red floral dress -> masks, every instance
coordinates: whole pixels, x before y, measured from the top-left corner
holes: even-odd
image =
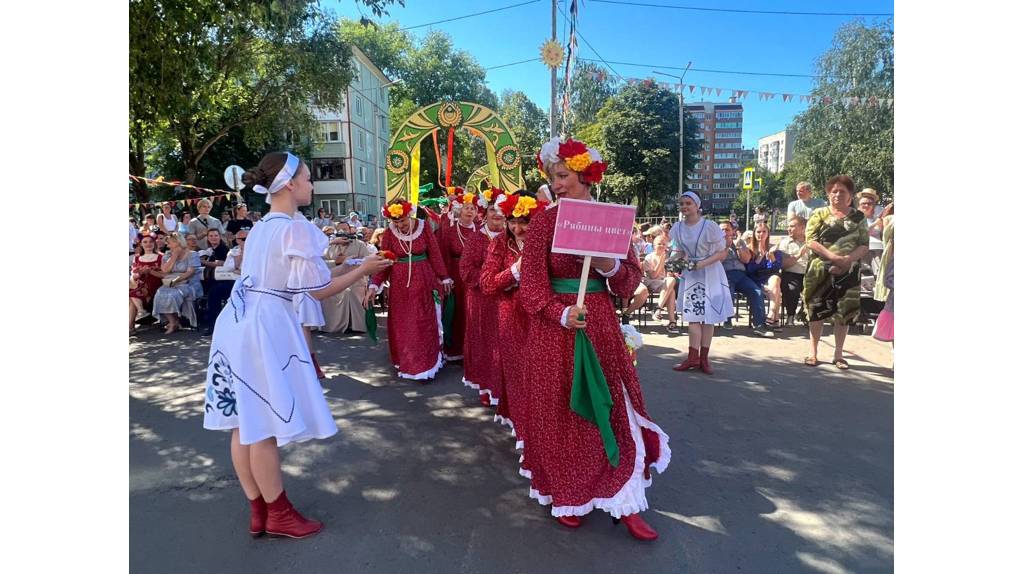
[[[454,280],[453,291],[456,304],[453,323],[453,333],[451,337],[451,344],[445,346],[444,353],[447,360],[463,360],[466,325],[466,291],[460,272],[460,263],[466,243],[472,236],[477,234],[478,229],[475,223],[469,228],[461,226],[457,221],[450,223],[442,220],[438,238],[438,242],[447,272],[447,276]]]
[[[520,301],[531,318],[523,352],[530,362],[523,375],[528,382],[525,454],[531,468],[523,473],[531,479],[530,497],[545,505],[552,504],[552,516],[584,515],[596,508],[618,517],[648,509],[645,490],[651,483],[649,466],[663,473],[671,458],[667,435],[649,418],[637,374],[629,356],[609,292],[586,293],[584,303],[587,309],[587,331],[608,384],[613,403],[610,420],[620,452],[619,466],[611,467],[597,427],[570,410],[575,332],[561,324],[564,309],[575,304],[576,293],[556,294],[550,284],[551,278],[581,278],[582,256],[550,253],[558,206],[533,216],[525,245],[520,284]],[[626,299],[632,295],[643,276],[636,255],[630,251],[627,259],[619,262],[606,280],[610,291]],[[592,266],[589,278],[606,281]]]
[[[162,278],[150,274],[137,278],[137,288],[129,290],[129,297],[141,299],[144,311],[151,312],[153,307],[153,300],[156,292],[162,284]],[[149,263],[140,261],[138,256],[136,257],[132,267],[132,271],[133,275],[138,274],[142,269],[159,270],[162,264],[162,255],[158,254],[156,260]]]
[[[391,223],[381,237],[380,248],[397,254],[398,261],[373,277],[371,284],[379,287],[386,281],[390,281],[387,327],[390,355],[400,377],[417,380],[432,379],[443,365],[441,319],[441,300],[444,291],[441,282],[448,277],[438,245],[430,226],[421,220],[417,220],[413,231],[408,235],[403,234]],[[416,256],[427,255],[426,259],[409,262],[409,254]]]
[[[481,290],[481,273],[491,236],[484,228],[467,238],[460,265],[460,272],[466,295],[466,334],[464,344],[464,384],[479,391],[490,405],[499,405],[501,376],[499,365],[499,344],[498,298],[493,295],[484,294]],[[504,237],[505,233],[501,232],[495,236]]]
[[[500,326],[498,343],[501,380],[498,387],[499,399],[495,420],[510,427],[516,439],[516,448],[523,448],[526,430],[525,420],[526,396],[527,388],[521,376],[527,364],[523,359],[523,350],[526,340],[529,317],[520,302],[519,282],[510,267],[520,259],[520,251],[513,236],[506,233],[492,241],[489,245],[480,280],[482,292],[496,297],[498,301],[497,322]],[[521,467],[526,470],[530,467],[525,461],[521,461]]]

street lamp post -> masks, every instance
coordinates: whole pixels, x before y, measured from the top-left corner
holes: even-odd
[[[692,62],[689,62],[682,76],[678,76],[661,72],[655,70],[654,73],[671,77],[679,80],[678,86],[679,118],[679,150],[678,173],[678,195],[681,196],[684,191],[684,144],[685,132],[684,109],[683,84],[682,81]]]

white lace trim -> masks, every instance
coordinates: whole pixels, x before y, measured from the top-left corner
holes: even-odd
[[[446,361],[454,361],[463,360],[465,356],[461,355],[449,355],[445,352],[443,355]]]
[[[494,418],[494,422],[501,424],[508,427],[511,431],[513,437],[517,437],[515,430],[513,422],[509,419],[499,414],[495,413]]]
[[[462,380],[463,384],[467,387],[471,388],[471,389],[479,391],[480,388],[479,385],[475,384],[463,377]]]
[[[610,498],[595,498],[582,505],[576,506],[553,506],[551,512],[552,516],[584,516],[595,509],[607,511],[615,519],[647,510],[648,506],[645,494],[645,490],[653,481],[644,477],[644,463],[646,452],[642,437],[641,428],[646,428],[655,432],[658,436],[660,446],[658,459],[649,466],[662,474],[671,460],[671,451],[668,445],[669,437],[653,422],[635,413],[624,385],[623,390],[631,436],[635,445],[635,453],[634,470],[629,479],[617,493]],[[552,496],[542,494],[531,486],[528,497],[536,500],[542,505],[551,505],[553,500]],[[520,475],[533,479],[530,471],[520,468]]]
[[[433,378],[436,374],[444,365],[445,360],[443,352],[439,351],[437,361],[432,369],[416,374],[412,375],[398,371],[398,377],[407,379],[418,380]],[[441,316],[441,306],[435,302],[435,312],[439,336],[439,344],[443,344],[443,330]]]
[[[411,242],[418,238],[421,234],[425,223],[421,220],[417,220],[417,227],[411,234],[407,235],[399,231],[396,225],[392,222],[389,223],[389,228],[391,231],[398,239]]]

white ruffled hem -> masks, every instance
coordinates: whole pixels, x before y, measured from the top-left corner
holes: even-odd
[[[471,389],[479,391],[480,388],[479,385],[475,384],[463,377],[462,380],[463,384]]]
[[[410,375],[399,370],[398,377],[414,380],[432,379],[436,374],[444,365],[445,361],[445,357],[443,352],[439,351],[437,361],[432,369],[416,374]],[[439,336],[439,344],[443,344],[443,332],[441,316],[441,306],[435,302],[435,312]]]
[[[488,389],[484,389],[480,388],[478,392],[479,392],[480,396],[486,396],[488,403],[492,406],[496,406],[499,404],[499,400],[493,396],[492,392]]]
[[[648,505],[644,490],[652,484],[652,479],[644,478],[644,461],[646,457],[646,451],[642,438],[641,427],[653,431],[658,435],[659,445],[659,459],[649,465],[660,474],[664,472],[671,460],[671,451],[668,445],[669,437],[655,423],[635,413],[625,387],[623,386],[624,395],[631,436],[635,444],[635,459],[633,472],[626,484],[611,498],[595,498],[582,505],[576,506],[553,506],[551,512],[552,516],[584,516],[595,509],[607,511],[614,519],[648,510]],[[542,505],[551,505],[553,500],[551,496],[542,494],[531,486],[529,497],[538,501]],[[520,475],[532,479],[532,472],[520,468]]]
[[[412,375],[398,371],[398,377],[414,380],[420,380],[433,378],[436,374],[444,365],[444,360],[442,354],[438,352],[438,358],[434,367],[427,371]]]

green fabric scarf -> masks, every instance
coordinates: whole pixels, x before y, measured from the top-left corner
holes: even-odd
[[[365,310],[365,319],[367,327],[367,333],[370,339],[374,342],[378,342],[377,331],[377,320],[374,308],[372,304]]]
[[[583,329],[576,329],[574,344],[574,356],[573,379],[570,401],[571,410],[586,420],[597,425],[607,457],[612,467],[617,467],[619,463],[619,450],[610,421],[610,415],[613,403],[605,376],[593,346]],[[563,278],[552,278],[551,283],[554,291],[561,294],[578,292],[580,284],[579,279]],[[598,279],[589,279],[586,284],[586,293],[602,292],[606,290],[605,281]],[[578,319],[583,320],[583,314]]]
[[[443,338],[444,345],[450,347],[452,343],[454,332],[454,317],[456,309],[455,293],[453,289],[445,299],[442,314]]]

